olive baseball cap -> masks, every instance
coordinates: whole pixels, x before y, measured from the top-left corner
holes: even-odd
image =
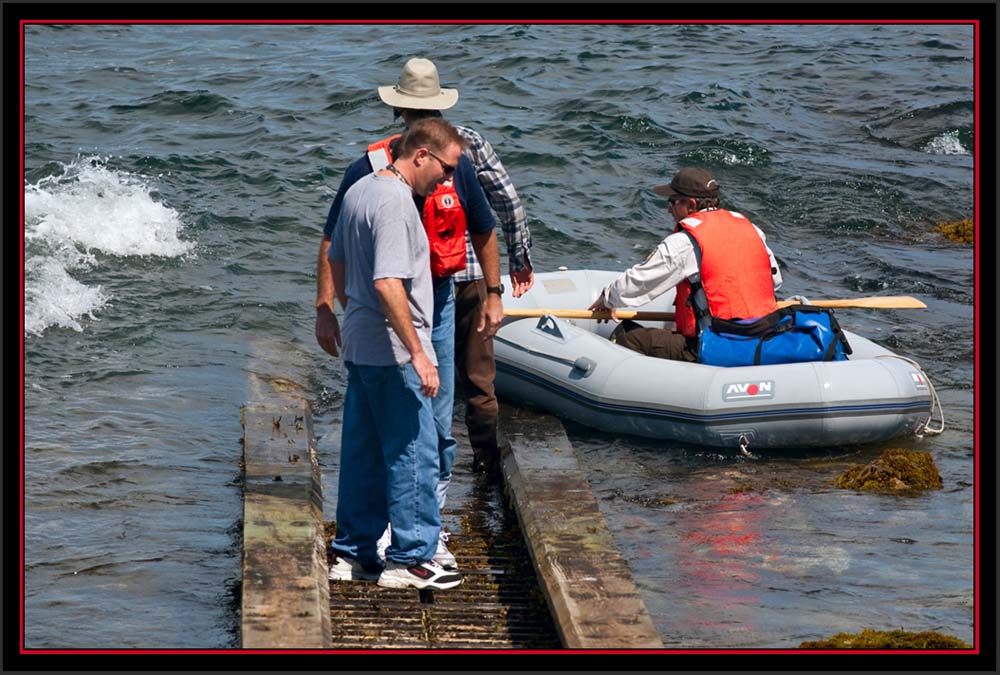
[[[719,193],[719,185],[712,174],[704,169],[691,167],[687,167],[679,170],[668,185],[658,185],[653,188],[654,193],[661,196],[668,196],[678,195],[695,198],[704,197],[717,197]]]

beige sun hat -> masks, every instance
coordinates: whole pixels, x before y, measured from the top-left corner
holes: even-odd
[[[378,86],[378,93],[383,102],[396,108],[423,110],[445,110],[455,105],[459,96],[457,89],[441,89],[437,68],[432,61],[422,58],[411,58],[406,63],[395,86]]]

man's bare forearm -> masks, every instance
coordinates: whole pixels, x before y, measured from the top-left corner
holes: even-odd
[[[375,289],[384,313],[391,327],[413,358],[414,357],[425,352],[413,324],[405,289],[401,280],[397,278],[381,278],[374,281]]]
[[[331,244],[330,239],[325,237],[321,240],[317,262],[316,278],[317,282],[317,290],[315,307],[318,310],[326,306],[332,314],[334,296],[337,288],[332,275],[331,265],[327,255]]]
[[[331,270],[331,274],[334,291],[342,309],[346,310],[347,298],[345,290],[345,266],[343,262],[339,261],[335,261],[330,264]]]
[[[473,234],[470,238],[483,272],[485,282],[488,287],[495,287],[500,285],[499,257],[496,240],[495,229],[487,234]],[[498,330],[503,319],[503,307],[500,295],[487,292],[477,330],[482,336],[484,340],[490,339]]]
[[[324,351],[334,356],[339,356],[342,342],[339,323],[334,312],[333,297],[335,290],[339,296],[343,295],[343,272],[342,268],[339,281],[335,280],[335,273],[327,256],[331,241],[325,237],[321,241],[317,264],[317,286],[315,335],[318,343]],[[341,297],[341,306],[346,308],[346,297]]]

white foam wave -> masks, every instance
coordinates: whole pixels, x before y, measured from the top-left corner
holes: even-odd
[[[972,153],[962,145],[958,130],[953,130],[935,137],[925,144],[921,150],[926,153],[944,155],[968,155]]]
[[[26,260],[25,317],[25,333],[40,335],[50,326],[70,328],[79,332],[83,330],[77,319],[85,315],[94,320],[93,312],[104,306],[109,300],[100,287],[89,287],[72,278],[61,263],[54,258],[37,257]]]
[[[83,331],[79,319],[85,316],[94,319],[94,312],[105,306],[111,298],[100,286],[89,286],[73,276],[74,271],[95,270],[90,276],[99,278],[101,267],[113,266],[115,257],[134,256],[178,257],[190,252],[195,244],[178,238],[182,225],[178,212],[154,200],[150,179],[107,167],[107,160],[97,157],[80,157],[63,167],[63,172],[25,186],[25,334],[41,335],[47,327],[56,326]]]
[[[182,225],[176,211],[153,200],[147,178],[107,168],[101,158],[81,158],[66,166],[62,175],[46,178],[33,185],[25,185],[26,238],[46,240],[49,244],[71,243],[86,251],[96,250],[118,256],[147,255],[174,257],[188,252],[194,245],[177,237]]]

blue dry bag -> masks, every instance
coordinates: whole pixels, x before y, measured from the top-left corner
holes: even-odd
[[[758,319],[732,321],[712,318],[711,325],[703,329],[700,335],[698,361],[706,365],[728,366],[764,365],[816,361],[845,360],[852,351],[831,310],[807,305],[793,305],[778,310]]]

